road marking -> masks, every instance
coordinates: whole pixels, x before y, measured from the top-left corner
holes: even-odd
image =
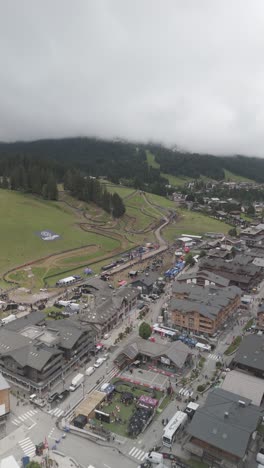
[[[111,468],[109,465],[105,464],[103,465],[107,468]]]
[[[141,449],[136,449],[135,454],[134,452],[133,457],[137,458],[138,454],[141,453]]]
[[[134,447],[130,450],[129,455],[133,456],[134,452],[138,449],[135,447]]]
[[[59,417],[64,413],[64,410],[63,410],[59,408],[55,408],[53,409],[48,411],[49,414],[54,416]]]
[[[31,457],[31,456],[35,455],[35,446],[31,440],[31,439],[27,437],[27,438],[22,440],[18,442],[22,450],[25,454],[26,455]]]
[[[147,455],[144,451],[141,456],[137,458],[141,461],[143,461],[146,457]]]
[[[147,457],[147,453],[143,450],[139,449],[136,447],[132,447],[130,450],[128,455],[135,458],[140,461],[142,461]]]
[[[23,416],[21,416],[18,418],[22,421],[25,421],[27,418]]]
[[[209,358],[217,361],[221,359],[219,355],[213,354],[209,354],[208,358],[209,356]]]
[[[28,426],[28,430],[30,430],[38,424],[36,422],[32,422],[34,423],[29,427]]]

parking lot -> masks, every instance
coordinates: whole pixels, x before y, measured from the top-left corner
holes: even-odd
[[[123,371],[121,374],[121,378],[123,378],[140,385],[146,385],[150,387],[155,387],[162,390],[167,389],[169,380],[167,376],[147,370],[143,370],[134,368],[132,374],[128,371]]]

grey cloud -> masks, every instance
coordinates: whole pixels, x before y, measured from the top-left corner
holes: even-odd
[[[7,140],[86,135],[95,135],[108,138],[117,137],[143,141],[155,140],[192,150],[219,153],[240,153],[260,156],[264,155],[264,67],[263,63],[264,39],[264,3],[260,0],[223,0],[219,2],[208,0],[132,0],[45,0],[0,0],[0,140]]]

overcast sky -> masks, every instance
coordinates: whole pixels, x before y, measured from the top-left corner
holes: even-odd
[[[177,145],[185,149],[218,153],[239,153],[264,156],[264,0],[35,0],[0,0],[0,140],[32,139],[67,136],[97,136],[109,138],[116,137],[144,141],[152,140]]]

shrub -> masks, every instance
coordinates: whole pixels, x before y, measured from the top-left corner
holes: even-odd
[[[152,329],[150,325],[146,322],[142,322],[139,328],[139,336],[144,339],[148,339],[151,335],[152,333]]]
[[[201,384],[197,386],[197,391],[199,392],[203,392],[205,390],[206,386]]]

